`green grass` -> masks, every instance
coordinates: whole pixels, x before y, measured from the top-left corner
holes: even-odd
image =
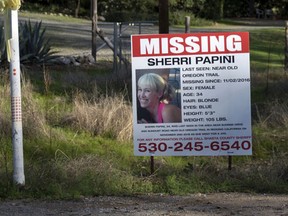
[[[20,17],[32,19],[31,17],[37,17],[37,20],[47,20],[47,19],[51,21],[69,23],[79,23],[77,24],[86,23],[91,23],[91,21],[89,19],[77,18],[71,16],[67,16],[63,15],[46,13],[32,12],[34,13],[24,11],[20,11],[19,14]]]
[[[47,8],[47,6],[42,6],[38,4],[32,4],[26,3],[21,6],[21,7],[19,11],[19,16],[25,18],[37,17],[37,20],[47,20],[59,22],[70,23],[88,23],[92,22],[87,18],[87,19],[80,18],[76,18],[68,14],[71,14],[71,11],[66,11],[60,8],[54,7],[52,4],[51,8]]]
[[[107,131],[98,131],[102,126],[87,129],[93,122],[96,115],[103,112],[102,123],[108,123],[107,114],[101,109],[106,104],[99,104],[98,97],[102,100],[119,101],[119,95],[114,93],[126,94],[121,91],[126,88],[110,81],[109,88],[106,83],[101,83],[96,95],[94,82],[97,78],[108,75],[112,70],[112,65],[108,63],[101,63],[94,67],[88,67],[48,66],[44,69],[37,66],[30,67],[26,66],[23,71],[22,83],[24,123],[24,148],[26,185],[22,188],[16,187],[12,181],[13,172],[9,104],[8,80],[4,79],[8,72],[1,71],[0,93],[1,97],[0,108],[0,198],[39,198],[76,199],[82,196],[113,195],[128,195],[150,193],[182,194],[216,192],[229,192],[234,191],[260,193],[288,193],[288,164],[287,155],[288,149],[287,90],[283,65],[284,30],[280,28],[250,30],[252,87],[253,121],[253,156],[245,156],[233,157],[232,170],[228,171],[228,157],[155,157],[155,173],[150,174],[150,157],[134,157],[133,152],[133,144],[131,139],[116,139],[117,132],[113,131],[116,127],[116,120],[119,120],[122,109],[117,111],[114,128],[108,127]],[[80,111],[87,124],[82,124],[74,119],[80,118]],[[44,70],[49,76],[50,82],[44,81]],[[132,106],[128,100],[121,106],[126,107]],[[79,108],[79,114],[75,114],[76,104]],[[129,121],[124,115],[123,125]],[[102,115],[97,115],[98,121]],[[114,106],[120,107],[118,102]],[[78,96],[82,100],[76,100]]]
[[[234,29],[236,31],[248,31],[250,35],[250,54],[251,72],[267,72],[268,70],[273,71],[283,71],[284,66],[285,48],[285,30],[284,26],[274,27],[263,27],[258,28],[256,27],[254,28],[250,26],[249,22],[246,22],[245,19],[233,20],[226,19],[217,22],[216,24],[211,22],[207,21],[207,23],[195,24],[191,24],[191,33],[193,33],[193,27],[202,29],[204,32],[206,28],[210,31],[211,29],[215,29],[215,31],[221,31],[221,29],[227,30],[230,27],[239,27]],[[179,32],[180,30],[185,28],[184,25],[173,25],[179,28]],[[196,20],[192,22],[197,22],[197,18]]]
[[[285,39],[285,28],[274,28],[255,30],[250,30],[250,41],[251,47],[250,45],[251,63],[251,70],[254,71],[261,72],[259,71],[267,72],[267,70],[283,70],[284,66],[284,59],[285,55],[284,54],[285,42],[284,37]]]

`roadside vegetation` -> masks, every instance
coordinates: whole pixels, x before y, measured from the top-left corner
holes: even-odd
[[[288,131],[288,99],[287,72],[283,70],[284,56],[284,28],[271,28],[250,31],[251,59],[251,78],[253,133],[253,156],[232,157],[232,169],[228,171],[228,157],[155,157],[155,173],[150,174],[150,157],[135,157],[133,153],[132,132],[132,107],[130,95],[131,91],[129,83],[108,79],[112,72],[112,62],[99,62],[95,65],[74,67],[70,66],[49,65],[32,63],[22,65],[22,105],[23,113],[25,172],[26,183],[24,188],[19,188],[13,185],[12,178],[13,167],[12,160],[10,97],[9,73],[7,67],[1,67],[0,78],[0,198],[50,198],[69,199],[84,196],[111,195],[129,195],[147,193],[179,194],[238,191],[242,192],[265,193],[288,193]]]

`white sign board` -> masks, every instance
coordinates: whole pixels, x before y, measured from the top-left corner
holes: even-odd
[[[131,36],[132,58],[132,73],[134,148],[134,154],[140,156],[197,156],[252,155],[251,115],[250,94],[250,68],[249,45],[249,32],[219,32],[217,33],[172,34],[138,35]]]

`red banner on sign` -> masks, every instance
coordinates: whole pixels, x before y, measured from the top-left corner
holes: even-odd
[[[159,56],[184,55],[214,54],[233,53],[249,53],[249,33],[245,32],[233,32],[231,35],[231,32],[223,32],[221,33],[206,33],[184,34],[170,34],[148,35],[136,35],[132,36],[132,57]]]

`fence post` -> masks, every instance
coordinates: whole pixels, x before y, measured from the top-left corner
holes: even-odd
[[[286,72],[288,69],[288,21],[284,22],[286,23],[285,32],[285,57],[284,68]]]
[[[113,38],[114,36],[113,42],[114,40],[113,55],[114,53],[113,60],[113,72],[118,75],[118,61],[117,57],[118,51],[118,27],[119,23],[115,22],[114,23],[114,33]]]
[[[95,62],[96,60],[96,56],[97,48],[96,44],[97,30],[97,21],[98,17],[97,12],[97,0],[92,0],[91,3],[92,10],[91,8],[92,15],[91,13],[92,21],[92,57],[93,55]]]
[[[185,33],[190,33],[190,16],[185,16]]]

